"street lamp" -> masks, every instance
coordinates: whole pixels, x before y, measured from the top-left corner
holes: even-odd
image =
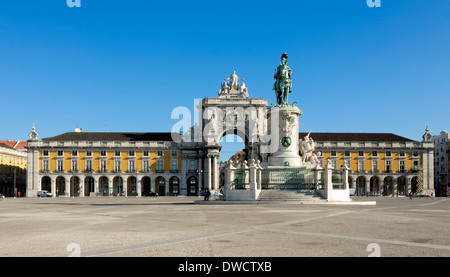
[[[202,177],[203,170],[196,170],[199,176],[198,179],[198,196],[200,196],[200,188],[199,186],[201,181],[202,185],[203,186]]]

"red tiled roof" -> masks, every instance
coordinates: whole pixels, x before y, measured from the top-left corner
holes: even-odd
[[[0,143],[4,144],[12,148],[17,149],[23,149],[27,146],[27,142],[25,141],[0,141]]]

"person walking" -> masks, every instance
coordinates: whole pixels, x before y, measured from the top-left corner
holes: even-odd
[[[412,199],[412,195],[413,195],[411,191],[410,191],[409,195],[411,201]]]

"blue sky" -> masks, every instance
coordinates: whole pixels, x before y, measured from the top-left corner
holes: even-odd
[[[434,135],[445,129],[449,132],[450,74],[450,0],[381,0],[381,8],[368,8],[366,0],[226,1],[189,1],[81,0],[81,8],[69,8],[64,0],[25,0],[0,3],[0,140],[25,140],[34,122],[41,139],[71,131],[77,126],[88,132],[168,132],[177,121],[170,118],[174,107],[185,106],[193,111],[194,99],[217,96],[221,81],[234,71],[245,80],[251,97],[262,97],[274,103],[273,74],[282,53],[288,52],[288,63],[292,70],[293,91],[288,100],[296,101],[303,114],[300,118],[300,131],[327,132],[389,132],[419,141],[427,124]]]

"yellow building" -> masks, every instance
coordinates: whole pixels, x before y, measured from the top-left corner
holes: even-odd
[[[388,196],[407,195],[410,191],[416,194],[434,194],[433,175],[433,144],[428,138],[421,142],[415,141],[390,133],[310,133],[315,142],[315,151],[322,167],[329,160],[334,168],[338,169],[346,163],[350,169],[348,178],[349,186],[355,190],[356,195],[381,195]],[[300,133],[300,138],[305,137],[307,133]]]
[[[186,193],[187,187],[181,187],[181,180],[185,184],[187,180],[192,187],[188,190],[194,194],[198,192],[197,178],[186,180],[191,176],[186,173],[181,177],[181,153],[176,144],[172,141],[170,133],[96,133],[70,132],[53,137],[45,138],[40,141],[35,138],[28,141],[28,154],[33,166],[28,169],[28,194],[32,197],[40,190],[47,190],[54,196],[103,196],[118,195],[137,196],[148,195],[152,192],[161,195],[176,195]]]
[[[26,142],[14,141],[0,141],[0,194],[7,196],[25,196],[26,186],[27,155],[25,150]]]

